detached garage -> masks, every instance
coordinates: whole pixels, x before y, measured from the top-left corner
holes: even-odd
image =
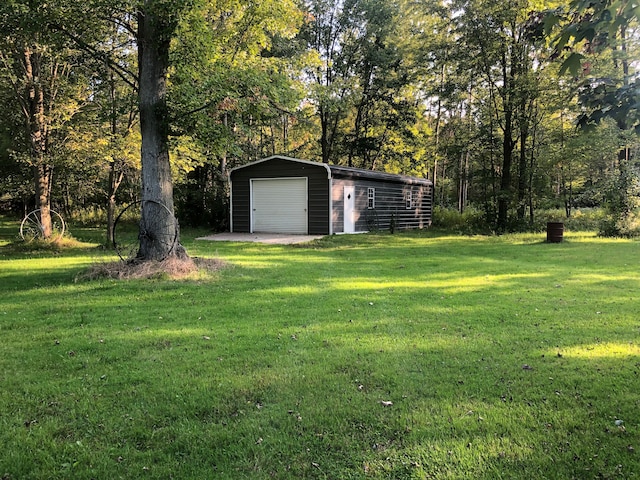
[[[232,169],[230,173],[231,197],[231,232],[314,234],[352,233],[391,228],[402,229],[427,227],[431,224],[432,202],[432,184],[430,180],[332,165],[280,156],[274,156]]]

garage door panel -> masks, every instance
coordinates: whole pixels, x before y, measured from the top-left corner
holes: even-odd
[[[251,180],[252,190],[252,231],[257,232],[290,233],[306,234],[308,229],[307,223],[307,178],[286,178],[284,179],[255,179]]]

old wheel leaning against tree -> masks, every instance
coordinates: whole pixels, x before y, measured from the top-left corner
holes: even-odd
[[[64,234],[66,225],[61,215],[53,210],[49,210],[51,219],[51,225],[49,234],[47,235],[46,229],[42,221],[40,208],[30,212],[23,220],[20,227],[20,237],[26,242],[31,242],[35,240],[46,240],[55,242],[61,239]]]
[[[180,256],[178,239],[179,233],[179,224],[172,212],[162,203],[151,200],[141,201],[130,204],[121,211],[115,221],[113,246],[121,259],[126,262],[133,262],[142,260],[139,254],[140,248],[143,244],[148,251],[156,253],[156,260],[161,261],[172,255]]]

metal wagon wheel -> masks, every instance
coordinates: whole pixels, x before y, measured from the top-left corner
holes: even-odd
[[[51,222],[51,236],[47,239],[45,238],[44,231],[45,230],[41,220],[41,209],[36,209],[25,216],[20,226],[20,237],[26,242],[31,242],[35,240],[49,240],[55,242],[59,240],[63,237],[65,231],[66,225],[61,215],[54,210],[50,210]]]
[[[177,242],[179,228],[177,220],[173,214],[164,204],[151,200],[138,201],[128,205],[117,215],[114,225],[113,246],[121,260],[128,261],[135,259],[138,255],[140,243],[142,239],[152,243],[157,248],[167,252],[166,258],[173,250]],[[143,222],[142,215],[144,209],[146,214]],[[168,233],[156,234],[155,230]],[[161,227],[152,229],[152,225]],[[138,227],[137,232],[134,226]]]

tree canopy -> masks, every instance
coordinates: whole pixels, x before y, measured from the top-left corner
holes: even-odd
[[[567,216],[579,208],[620,204],[628,215],[635,210],[638,138],[640,132],[638,59],[638,3],[632,0],[574,0],[567,5],[553,0],[521,0],[504,4],[480,0],[419,2],[380,0],[268,0],[257,2],[246,0],[129,0],[43,1],[7,0],[0,7],[0,100],[6,113],[0,121],[2,208],[23,212],[37,207],[45,214],[52,206],[72,217],[90,209],[105,213],[110,240],[116,209],[140,200],[145,234],[141,236],[139,258],[154,259],[183,254],[178,238],[166,246],[155,241],[170,231],[179,232],[177,218],[184,223],[206,222],[213,228],[225,229],[228,205],[227,171],[232,167],[278,153],[318,161],[432,178],[436,205],[460,211],[473,207],[489,230],[501,232],[527,227],[541,208],[561,207]],[[152,228],[145,221],[154,203],[164,206],[168,216]],[[614,191],[626,193],[614,201]]]

